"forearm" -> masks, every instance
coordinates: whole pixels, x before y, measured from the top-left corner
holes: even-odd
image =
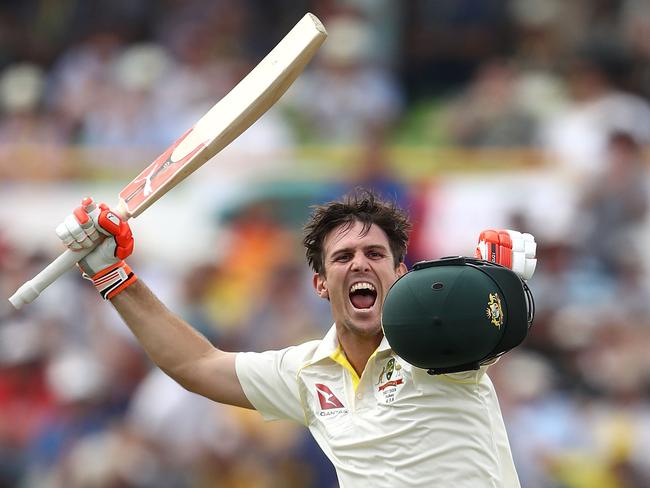
[[[187,323],[171,312],[150,290],[140,279],[110,301],[138,340],[152,361],[164,371],[182,384],[185,377],[190,376],[191,365],[203,357],[216,352],[215,348],[210,342]]]
[[[235,362],[236,354],[222,351],[213,346],[208,340],[184,321],[171,312],[155,296],[143,282],[136,281],[112,299],[112,304],[129,327],[154,363],[173,379],[186,389],[211,399],[217,402],[249,408],[253,408],[244,393],[237,376]]]

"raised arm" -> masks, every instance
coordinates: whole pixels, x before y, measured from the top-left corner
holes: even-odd
[[[253,408],[243,392],[235,370],[235,353],[221,351],[183,320],[171,312],[130,269],[124,260],[133,250],[133,240],[128,223],[123,221],[105,205],[95,205],[90,199],[86,199],[57,229],[57,234],[70,250],[78,250],[92,245],[95,241],[104,239],[102,243],[78,264],[86,278],[91,279],[103,298],[109,299],[151,359],[157,366],[186,389],[218,402],[248,408]]]

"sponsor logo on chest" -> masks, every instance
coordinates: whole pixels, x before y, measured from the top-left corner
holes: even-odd
[[[348,410],[341,401],[331,390],[327,385],[319,383],[315,383],[315,390],[319,403],[320,409],[316,414],[322,417],[326,417],[348,412]]]

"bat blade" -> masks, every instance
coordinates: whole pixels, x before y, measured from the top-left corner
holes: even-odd
[[[173,187],[224,148],[255,122],[280,98],[299,75],[325,39],[326,32],[319,20],[311,14],[306,14],[296,25],[264,59],[223,98],[212,107],[199,121],[119,193],[120,203],[126,218],[137,216]]]
[[[192,127],[145,169],[120,192],[116,211],[125,219],[136,217],[181,181],[223,149],[256,121],[280,98],[299,75],[324,41],[327,35],[325,28],[315,16],[307,13],[262,61],[222,99],[218,102]],[[87,249],[77,252],[66,250],[35,277],[21,286],[8,300],[17,309],[37,298],[43,290],[93,250]]]

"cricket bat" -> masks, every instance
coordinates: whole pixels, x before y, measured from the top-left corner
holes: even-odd
[[[262,61],[224,97],[163,153],[119,192],[118,204],[114,209],[124,220],[136,217],[190,174],[213,157],[248,128],[270,108],[285,92],[303,70],[327,36],[327,32],[317,17],[308,12]],[[65,251],[37,275],[19,288],[8,300],[17,309],[37,298],[42,291],[89,253],[93,249],[85,249],[80,251]]]

